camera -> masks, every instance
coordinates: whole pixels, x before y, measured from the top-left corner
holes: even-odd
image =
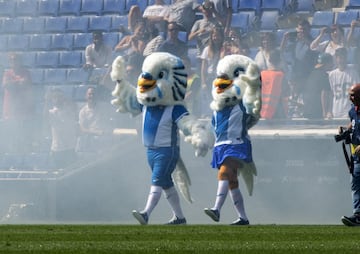
[[[351,142],[351,129],[343,128],[345,127],[340,127],[340,133],[334,136],[336,142],[339,142],[345,140],[343,141],[347,144],[350,144]]]
[[[210,9],[212,6],[210,1],[209,0],[205,0],[202,4],[203,8],[206,9]]]

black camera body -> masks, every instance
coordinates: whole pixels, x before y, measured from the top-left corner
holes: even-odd
[[[345,127],[340,127],[340,133],[334,136],[336,142],[344,141],[346,144],[350,144],[351,142],[351,129],[343,128]]]

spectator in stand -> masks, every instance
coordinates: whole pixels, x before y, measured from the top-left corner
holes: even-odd
[[[347,46],[350,47],[358,47],[360,46],[359,43],[360,41],[358,37],[354,36],[355,32],[355,29],[359,28],[360,24],[360,20],[352,20],[350,27],[350,29],[347,35],[347,39],[346,37],[347,42]]]
[[[5,136],[3,136],[9,140],[3,140],[3,142],[8,144],[8,148],[7,152],[17,152],[28,151],[30,150],[33,137],[34,126],[36,119],[34,119],[35,107],[33,94],[32,81],[30,73],[22,64],[22,59],[20,55],[15,53],[10,53],[8,57],[10,68],[5,70],[3,74],[2,84],[3,102],[3,108],[2,117],[5,128],[4,132],[9,134]]]
[[[166,22],[170,23],[174,22],[179,26],[179,30],[187,32],[189,34],[194,23],[195,23],[196,19],[196,12],[200,12],[201,7],[202,8],[200,4],[198,4],[196,0],[176,0],[172,2],[174,3],[170,5],[169,6],[168,10],[164,18]]]
[[[85,52],[85,59],[86,63],[85,63],[84,67],[86,70],[90,70],[94,68],[102,68],[111,65],[112,59],[112,51],[111,47],[105,44],[103,39],[103,35],[101,31],[97,31],[93,33],[93,43],[92,43],[86,47]]]
[[[190,113],[197,117],[201,117],[201,100],[199,100],[201,91],[201,80],[199,75],[192,69],[190,58],[189,58],[182,59],[188,74],[187,79],[187,90],[185,98],[185,102],[187,103],[187,109],[188,107]]]
[[[323,118],[326,119],[331,117],[331,94],[329,79],[328,73],[333,69],[333,59],[331,55],[327,53],[321,53],[318,58],[317,63],[314,69],[310,74],[307,84],[304,89],[304,117],[311,119],[319,119]]]
[[[305,83],[309,73],[313,70],[313,68],[316,63],[318,53],[311,50],[310,45],[313,39],[310,33],[310,23],[305,19],[300,20],[296,28],[296,32],[285,32],[282,39],[281,43],[280,48],[282,52],[285,57],[284,61],[286,62],[287,68],[286,72],[297,85],[301,86]]]
[[[143,17],[151,29],[152,30],[156,28],[159,32],[166,32],[167,26],[165,19],[164,21],[164,16],[165,16],[168,10],[169,6],[165,4],[164,0],[155,0],[154,4],[146,7],[143,14]]]
[[[67,99],[63,91],[59,89],[55,89],[48,94],[48,99],[50,99],[51,108],[47,111],[47,117],[51,130],[51,135],[52,139],[51,146],[51,157],[54,164],[55,168],[62,169],[76,162],[77,158],[76,149],[77,140],[78,136],[78,118],[77,111],[75,103],[71,100]]]
[[[347,46],[345,45],[346,43],[343,28],[335,24],[333,26],[329,27],[323,27],[320,31],[319,35],[314,39],[310,45],[310,49],[318,51],[322,53],[327,53],[333,56],[335,55],[335,53],[336,49],[341,48]],[[324,34],[327,34],[331,37],[327,40],[323,40]]]
[[[157,50],[159,52],[167,52],[177,56],[183,59],[187,58],[188,56],[188,47],[186,43],[178,38],[179,34],[179,27],[176,22],[171,22],[168,24],[167,31],[167,39],[161,44],[160,45]]]
[[[79,114],[79,119],[80,135],[78,145],[78,150],[96,151],[103,152],[105,148],[111,146],[112,142],[111,143],[112,138],[111,135],[113,131],[113,127],[110,120],[111,119],[110,112],[112,112],[110,105],[99,100],[96,89],[93,87],[89,87],[86,92],[86,104],[80,109]]]
[[[226,37],[224,41],[222,46],[220,58],[222,58],[227,55],[234,54],[239,54],[244,55],[250,57],[250,51],[249,47],[247,43],[242,37],[239,30],[235,28],[231,28],[228,37]]]
[[[347,64],[347,48],[338,48],[335,52],[335,56],[336,64],[337,68],[333,70],[329,73],[329,77],[330,85],[333,97],[332,102],[332,117],[337,118],[344,118],[348,117],[348,111],[351,106],[350,102],[348,98],[348,91],[352,85],[359,83],[360,79],[358,74],[354,66]]]
[[[231,28],[232,14],[232,1],[230,0],[204,0],[203,5],[202,5],[204,9],[211,8],[214,16],[215,16],[216,20],[220,21],[221,24],[224,28],[224,34],[225,36],[229,36],[230,28]]]
[[[213,11],[212,13],[213,8],[202,8],[200,9],[203,14],[203,18],[195,21],[188,36],[188,40],[192,40],[196,39],[196,44],[198,56],[200,56],[200,55],[204,48],[208,44],[211,31],[215,26],[219,26],[220,25],[213,15]]]
[[[209,103],[211,102],[212,98],[211,94],[212,86],[212,82],[216,76],[216,70],[219,59],[220,60],[222,45],[223,47],[223,36],[224,32],[221,27],[214,27],[211,32],[209,44],[205,47],[201,55],[201,86],[202,90],[201,93],[204,97],[202,100],[203,104],[202,108],[203,108],[202,112],[204,113],[204,116],[211,116],[212,113],[209,107]]]
[[[148,36],[146,32],[146,26],[144,22],[138,22],[136,26],[135,27],[134,33],[129,35],[124,36],[118,44],[114,47],[115,52],[120,53],[120,55],[125,55],[136,54],[142,56],[143,54],[144,49],[146,45]]]
[[[269,60],[270,52],[271,52],[276,49],[277,46],[276,41],[276,34],[272,32],[266,32],[262,34],[261,39],[261,47],[260,47],[258,52],[255,57],[254,61],[256,62],[260,69],[261,70],[266,70],[273,67],[270,62]]]

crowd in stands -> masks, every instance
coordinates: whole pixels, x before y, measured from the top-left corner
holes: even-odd
[[[346,29],[334,21],[328,26],[324,26],[312,31],[311,16],[301,17],[283,30],[265,30],[257,23],[258,15],[249,20],[250,29],[239,28],[234,18],[234,0],[174,0],[170,1],[154,0],[144,8],[135,4],[128,8],[127,20],[118,29],[120,36],[115,46],[107,44],[102,31],[93,31],[92,42],[83,49],[84,63],[82,67],[91,77],[79,97],[83,99],[81,106],[66,98],[66,90],[57,89],[47,92],[40,120],[28,116],[38,107],[32,94],[31,75],[21,64],[20,54],[10,53],[8,66],[2,76],[2,124],[9,133],[17,133],[5,137],[6,148],[0,149],[9,152],[9,147],[17,151],[26,149],[24,136],[30,137],[32,130],[47,126],[52,140],[49,148],[57,161],[64,161],[55,157],[66,157],[68,162],[74,160],[74,152],[79,146],[79,136],[88,136],[80,142],[90,143],[88,135],[95,136],[97,141],[102,134],[110,135],[109,126],[99,128],[88,121],[104,122],[97,117],[104,114],[97,113],[99,103],[109,103],[112,89],[114,85],[109,76],[112,61],[118,54],[127,58],[127,78],[135,86],[144,58],[153,52],[162,51],[174,54],[183,60],[188,70],[188,94],[186,98],[190,110],[198,117],[210,118],[211,84],[216,75],[216,67],[219,60],[228,54],[241,54],[252,58],[262,71],[263,85],[272,84],[271,89],[263,96],[265,109],[261,116],[265,119],[289,119],[298,118],[321,119],[346,118],[349,107],[347,92],[350,86],[360,81],[360,65],[358,61],[360,54],[360,42],[357,31],[360,21],[353,19]],[[291,12],[293,1],[286,1],[290,5],[284,6],[289,18],[297,16],[295,11]],[[101,112],[115,110],[109,107],[101,107]],[[94,103],[92,97],[96,90],[98,103]],[[279,24],[284,21],[283,16],[279,17]]]

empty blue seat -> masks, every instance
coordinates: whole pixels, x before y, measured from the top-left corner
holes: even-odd
[[[2,33],[11,34],[21,34],[23,29],[23,19],[21,18],[6,18],[2,20]]]
[[[58,84],[62,84],[63,85],[67,83],[67,74],[66,69],[56,68],[50,68],[48,69],[44,69],[44,85]]]
[[[79,15],[80,11],[81,3],[81,1],[77,0],[60,0],[59,5],[59,9],[58,14],[61,15]]]
[[[104,33],[103,36],[104,41],[106,45],[108,45],[112,48],[113,48],[118,44],[119,40],[119,33],[117,32],[112,32],[108,33]]]
[[[92,43],[92,34],[90,33],[76,33],[75,35],[74,33],[73,49],[85,49],[86,46]]]
[[[39,68],[29,68],[29,69],[31,76],[33,85],[43,85],[44,77],[43,73],[44,71],[43,69]],[[34,53],[36,54],[35,51]]]
[[[10,17],[14,16],[15,9],[16,5],[16,1],[11,0],[8,0],[4,1],[0,1],[0,16],[6,17]]]
[[[279,12],[275,10],[271,10],[267,11],[263,11],[261,17],[261,26],[260,24],[261,30],[275,30],[278,28],[277,25],[277,21],[279,16]]]
[[[351,9],[359,9],[360,7],[360,0],[349,0],[348,3],[347,7],[346,5],[346,10]]]
[[[23,54],[22,55],[22,62],[25,67],[29,68],[33,68],[35,66],[36,62],[36,58],[37,52],[35,51],[29,51],[31,52],[26,52]]]
[[[59,5],[59,1],[49,0],[39,0],[38,3],[38,14],[41,15],[52,16],[56,16],[58,15]]]
[[[130,8],[134,5],[140,6],[139,7],[142,13],[144,11],[147,6],[147,2],[142,0],[124,0],[126,1],[125,6],[126,9],[124,10],[127,12],[129,12]]]
[[[26,51],[28,49],[29,45],[29,36],[27,35],[9,35],[7,41],[7,49],[10,50]]]
[[[49,50],[51,45],[51,34],[34,34],[29,37],[29,49],[32,50]]]
[[[284,10],[285,4],[285,0],[265,0],[267,1],[262,1],[260,9],[263,11],[266,10],[276,10],[280,12],[282,12]]]
[[[15,16],[37,16],[37,9],[38,7],[37,2],[39,1],[35,0],[13,0],[16,2],[15,11]]]
[[[106,32],[110,31],[111,24],[112,20],[111,16],[93,16],[89,18],[89,25],[88,30],[91,31],[101,31]]]
[[[65,32],[67,28],[67,17],[62,16],[60,17],[46,17],[45,22],[45,27],[44,32],[47,33],[65,33]]]
[[[313,13],[315,11],[314,0],[300,0],[302,1],[297,1],[298,3],[297,7],[296,12],[301,13]]]
[[[72,84],[86,84],[89,78],[89,72],[86,71],[82,68],[69,68],[67,71],[67,81]]]
[[[352,21],[355,20],[357,20],[359,16],[359,14],[358,10],[349,10],[340,12],[337,13],[336,24],[343,26],[350,26]]]
[[[231,27],[233,27],[240,28],[242,32],[247,32],[249,24],[249,14],[245,12],[237,12],[239,13],[234,13],[232,14]]]
[[[67,34],[61,33],[59,34],[53,34],[51,40],[51,45],[50,49],[53,50],[71,50],[73,45],[73,34],[69,33]]]
[[[59,52],[55,51],[38,51],[36,55],[36,67],[41,68],[54,68],[58,66],[58,64]]]
[[[126,28],[128,27],[128,16],[126,15],[118,16],[116,15],[112,16],[112,20],[111,24],[110,31],[119,31],[120,26],[122,26]]]
[[[23,32],[26,33],[43,33],[44,31],[45,22],[45,18],[43,17],[27,17],[23,19]]]
[[[314,27],[320,27],[331,26],[334,22],[334,13],[331,11],[316,11],[313,16],[312,25]]]
[[[75,68],[73,67],[80,68],[82,67],[83,60],[82,51],[61,51],[59,54],[59,67],[66,68],[71,68],[69,67]]]
[[[81,3],[80,14],[83,15],[90,15],[88,14],[100,15],[103,7],[103,1],[101,0],[93,1],[95,0],[82,0]]]
[[[125,13],[125,0],[103,0],[103,5],[102,14],[113,14],[124,15]]]
[[[167,6],[168,5],[172,4],[172,0],[164,0],[164,2]],[[148,5],[154,5],[155,4],[155,0],[148,0]],[[201,4],[203,1],[201,0]]]
[[[77,32],[84,33],[88,32],[89,18],[88,16],[78,16],[74,17],[67,17],[67,26],[66,31],[69,32]]]

